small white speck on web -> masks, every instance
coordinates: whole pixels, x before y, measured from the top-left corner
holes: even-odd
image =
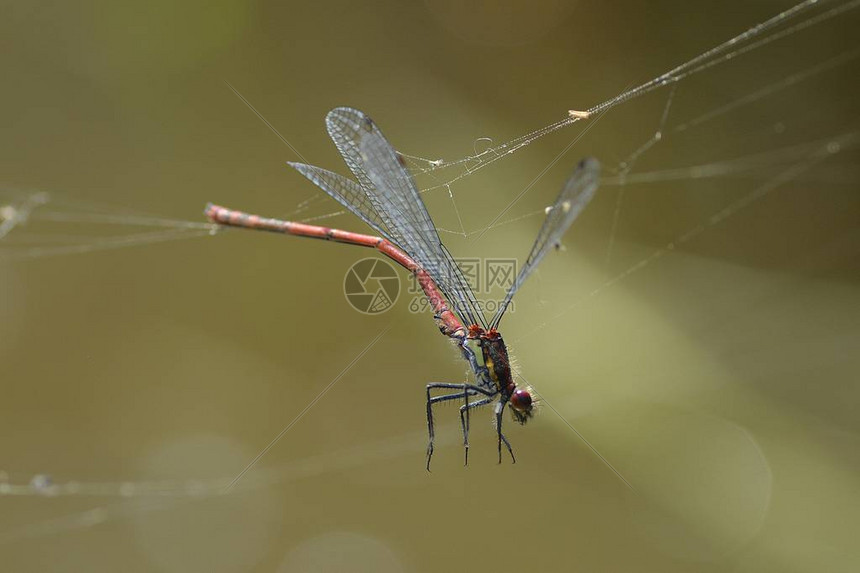
[[[0,222],[12,219],[16,216],[17,210],[14,206],[10,205],[5,205],[0,208]]]
[[[52,495],[56,493],[57,489],[54,484],[52,477],[47,474],[35,474],[30,482],[30,487],[37,492],[46,495]]]

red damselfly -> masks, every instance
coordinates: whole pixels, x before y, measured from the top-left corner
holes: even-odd
[[[205,211],[210,220],[222,225],[283,233],[375,248],[413,274],[428,299],[440,332],[453,339],[474,374],[475,383],[429,383],[426,387],[426,403],[429,438],[427,464],[428,471],[434,448],[433,404],[463,399],[460,415],[467,464],[469,447],[469,414],[472,409],[493,403],[500,463],[503,443],[515,462],[512,447],[502,431],[503,413],[507,405],[516,423],[525,424],[533,415],[536,402],[529,387],[518,387],[514,380],[505,343],[498,330],[499,324],[513,296],[551,248],[558,247],[562,236],[593,196],[598,186],[600,166],[596,159],[584,159],[578,165],[551,206],[530,253],[492,319],[488,321],[463,273],[442,243],[403,158],[390,144],[372,120],[360,111],[350,108],[336,108],[328,114],[326,120],[328,132],[356,180],[311,165],[290,163],[293,167],[371,227],[379,236],[367,235],[319,226],[262,217],[210,204]],[[443,390],[449,393],[433,396],[434,390]]]

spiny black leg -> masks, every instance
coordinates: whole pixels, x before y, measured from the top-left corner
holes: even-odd
[[[460,409],[461,425],[462,425],[464,445],[464,466],[468,466],[469,443],[468,439],[469,425],[469,399],[468,390],[464,387],[464,405]],[[464,410],[465,412],[465,418],[464,415]]]
[[[512,463],[516,463],[516,460],[512,450],[512,448],[506,437],[502,434],[500,434],[501,440],[505,445],[507,448],[512,459]]]
[[[431,385],[427,385],[427,401],[426,405],[427,413],[427,419],[429,438],[427,453],[426,469],[429,473],[430,470],[430,464],[434,449],[433,445],[434,439],[434,429],[432,411],[432,405],[430,393]]]
[[[504,408],[504,402],[500,401],[496,407],[496,426],[498,438],[498,463],[501,464],[501,449],[502,433],[501,429],[502,425],[502,415]]]
[[[509,442],[503,434],[502,431],[502,417],[504,410],[505,402],[504,400],[499,402],[496,408],[496,424],[498,439],[498,463],[501,464],[501,459],[502,455],[501,450],[502,443],[504,443],[508,450],[512,458],[512,463],[517,463]]]
[[[430,464],[434,449],[434,442],[435,436],[432,412],[432,404],[438,402],[461,398],[465,392],[473,392],[477,387],[466,384],[438,383],[430,383],[426,386],[427,396],[427,415],[429,440],[427,454],[427,470],[430,471]],[[436,388],[453,389],[461,390],[464,392],[435,397],[431,397],[431,390]]]
[[[461,424],[463,428],[465,452],[465,465],[468,465],[469,442],[468,441],[469,419],[469,410],[488,404],[492,402],[493,398],[487,397],[472,403],[468,403],[468,397],[466,404],[460,407]]]
[[[427,470],[430,471],[430,463],[434,449],[434,443],[435,435],[432,411],[432,405],[438,402],[447,401],[464,397],[469,408],[489,403],[496,393],[475,385],[467,384],[439,383],[430,383],[426,386],[427,396],[427,415],[429,440],[427,454]],[[430,391],[437,388],[462,390],[462,392],[433,397]],[[482,394],[489,397],[478,402],[472,403],[468,403],[468,395],[473,395]],[[464,421],[461,407],[461,423],[464,427],[464,443],[468,445],[468,423]]]

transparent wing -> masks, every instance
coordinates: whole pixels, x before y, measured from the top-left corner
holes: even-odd
[[[459,267],[444,247],[410,174],[405,167],[402,157],[390,145],[372,123],[367,120],[368,131],[361,133],[359,149],[367,175],[370,179],[376,192],[373,196],[380,214],[385,218],[388,229],[395,239],[431,276],[461,316],[470,322],[487,326],[472,291]]]
[[[487,325],[468,283],[457,265],[445,250],[412,178],[403,161],[372,120],[360,111],[349,108],[336,108],[327,115],[326,121],[328,132],[358,183],[326,170],[301,164],[290,164],[373,228],[408,254],[430,275],[459,315],[472,323]]]
[[[383,220],[376,211],[365,189],[354,181],[336,173],[318,167],[300,163],[288,162],[288,164],[299,172],[375,230],[387,239],[392,240]]]
[[[564,234],[595,194],[599,183],[600,165],[595,158],[586,158],[581,161],[568,179],[554,204],[550,207],[527,260],[515,280],[506,293],[506,297],[491,321],[490,326],[496,328],[514,295],[550,249],[558,247]]]

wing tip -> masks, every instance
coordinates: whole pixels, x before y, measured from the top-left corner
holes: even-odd
[[[351,124],[356,126],[360,125],[364,122],[369,121],[369,117],[362,111],[352,107],[346,106],[340,106],[334,108],[327,113],[325,121],[327,128],[330,133],[334,129],[342,129],[342,126]]]

